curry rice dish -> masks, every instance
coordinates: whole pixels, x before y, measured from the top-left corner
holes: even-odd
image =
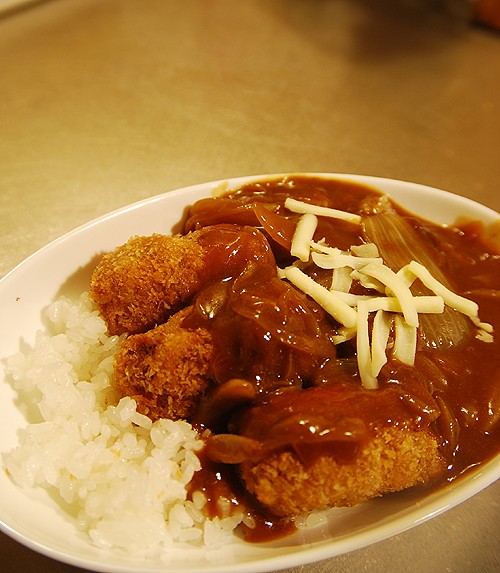
[[[138,411],[152,419],[189,420],[203,438],[202,470],[196,473],[190,490],[201,489],[210,500],[224,493],[249,511],[287,523],[294,516],[330,506],[351,506],[382,495],[415,486],[444,484],[498,452],[499,351],[497,338],[500,259],[481,224],[467,224],[460,228],[439,226],[415,217],[375,190],[356,184],[305,176],[258,182],[192,205],[179,235],[135,237],[102,258],[92,277],[90,292],[112,335],[124,335],[114,359],[115,389],[136,401]],[[214,480],[217,471],[227,479]]]
[[[74,518],[75,527],[100,548],[159,556],[165,564],[185,555],[186,543],[194,553],[218,547],[235,534],[252,543],[274,539],[321,518],[313,510],[334,506],[349,506],[405,488],[436,488],[446,484],[499,453],[499,370],[498,336],[499,255],[494,230],[476,222],[446,228],[415,217],[372,188],[330,179],[295,176],[250,184],[194,203],[189,209],[179,234],[135,237],[102,258],[93,275],[90,288],[75,301],[59,297],[44,311],[47,327],[36,334],[34,345],[7,359],[7,375],[23,403],[38,413],[19,434],[19,445],[4,457],[5,471],[20,487],[42,487]]]

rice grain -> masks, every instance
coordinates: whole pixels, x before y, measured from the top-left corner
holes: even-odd
[[[69,504],[77,516],[75,527],[85,531],[92,543],[102,548],[117,548],[130,553],[155,551],[167,561],[176,545],[211,546],[222,544],[241,520],[241,516],[210,520],[203,511],[206,500],[201,492],[194,492],[193,501],[188,500],[186,486],[201,466],[196,452],[202,447],[202,441],[188,422],[162,419],[155,422],[136,411],[136,402],[128,397],[117,399],[112,388],[114,354],[122,337],[107,335],[105,323],[85,292],[76,303],[61,296],[45,312],[51,327],[37,333],[33,348],[8,359],[7,372],[15,388],[27,394],[38,407],[41,421],[28,424],[22,433],[19,444],[7,457],[6,468],[14,482],[23,488],[41,487],[57,492],[62,504]]]

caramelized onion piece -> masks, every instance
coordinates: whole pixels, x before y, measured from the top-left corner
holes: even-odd
[[[188,217],[184,225],[184,232],[188,232],[197,229],[208,226],[228,223],[231,224],[257,226],[258,222],[253,209],[253,204],[241,202],[236,199],[224,198],[205,198],[199,200],[191,206],[188,213]]]
[[[496,426],[500,424],[500,368],[495,371],[493,379],[493,384],[491,384],[491,393],[488,400],[480,412],[479,421],[479,429],[484,432],[492,432]]]
[[[201,402],[198,407],[198,411],[192,420],[194,424],[210,428],[215,431],[217,426],[222,426],[227,420],[232,411],[239,407],[249,403],[256,397],[257,391],[256,387],[252,383],[242,379],[231,379],[226,382],[215,386]]]
[[[460,431],[460,425],[452,410],[444,399],[440,395],[435,395],[434,398],[440,409],[440,414],[435,423],[442,440],[441,446],[445,449],[452,451],[457,448]]]
[[[266,233],[277,243],[283,247],[288,251],[290,251],[293,236],[296,226],[296,220],[284,217],[276,213],[264,204],[256,203],[253,208],[255,215]]]
[[[425,266],[430,273],[443,284],[451,288],[448,280],[443,273],[439,265],[438,254],[424,238],[411,224],[408,219],[395,213],[383,213],[362,219],[365,231],[370,241],[376,244],[387,266],[396,271],[414,260]],[[471,328],[471,322],[460,313],[447,306],[443,313],[438,315],[424,315],[420,317],[419,337],[427,348],[451,348],[461,343],[469,335]],[[428,294],[429,290],[417,281],[412,288],[414,295]]]
[[[330,330],[326,322],[313,303],[300,293],[271,273],[270,269],[256,266],[249,266],[234,282],[231,292],[230,306],[232,311],[242,317],[254,323],[266,336],[270,336],[287,347],[316,356],[327,357],[336,354],[328,336]]]
[[[259,441],[246,437],[233,434],[214,434],[207,438],[205,444],[205,454],[213,461],[228,464],[238,464],[247,461],[257,460],[260,459],[262,446]]]

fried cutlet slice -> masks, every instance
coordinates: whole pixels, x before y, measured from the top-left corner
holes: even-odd
[[[209,332],[203,328],[187,329],[180,325],[190,308],[186,308],[176,314],[165,323],[147,332],[130,335],[121,343],[116,355],[114,367],[115,378],[114,383],[117,390],[121,395],[129,396],[136,400],[138,411],[149,416],[154,420],[162,417],[176,420],[190,418],[201,395],[210,384],[208,371],[213,351],[212,339]]]
[[[111,334],[135,333],[144,332],[164,322],[179,309],[187,305],[199,289],[210,282],[238,276],[249,262],[275,266],[275,260],[268,242],[260,231],[251,227],[239,227],[235,225],[214,225],[180,236],[170,236],[159,234],[132,237],[128,242],[105,255],[95,269],[90,284],[90,296],[96,302]]]
[[[431,425],[441,414],[431,395],[426,395],[423,389],[418,390],[391,384],[382,389],[366,390],[354,382],[329,384],[298,390],[290,390],[267,397],[244,412],[235,423],[238,437],[242,439],[238,459],[234,458],[234,463],[240,464],[240,473],[246,487],[262,504],[277,516],[293,516],[331,506],[351,506],[384,494],[431,482],[445,470],[445,463]],[[233,436],[225,447],[224,436],[218,436],[213,446],[216,457],[231,462],[230,455],[236,440]]]
[[[329,507],[352,506],[388,493],[402,490],[412,486],[430,483],[444,471],[444,462],[439,450],[436,438],[428,431],[407,431],[394,428],[386,428],[375,433],[359,453],[353,463],[341,463],[331,456],[320,456],[311,464],[305,464],[294,451],[276,452],[257,464],[246,463],[241,466],[243,479],[248,489],[262,505],[278,516],[294,516]]]
[[[128,242],[103,256],[93,273],[90,285],[90,296],[96,302],[111,334],[134,333],[143,332],[167,320],[170,315],[199,288],[202,281],[202,272],[205,267],[205,251],[198,241],[199,232],[194,232],[189,235],[181,237],[156,234],[149,236],[134,236]]]

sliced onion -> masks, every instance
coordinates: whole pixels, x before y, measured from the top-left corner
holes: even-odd
[[[273,240],[289,251],[291,247],[293,237],[296,227],[296,219],[287,218],[278,214],[263,204],[255,203],[253,206],[253,211],[260,224]]]
[[[363,223],[367,237],[372,242],[376,244],[387,266],[396,272],[404,266],[414,260],[426,267],[433,276],[443,284],[450,288],[449,282],[443,273],[437,262],[438,254],[433,248],[417,231],[406,218],[394,213],[383,213],[364,218]],[[450,348],[462,342],[470,332],[472,325],[469,320],[460,313],[447,306],[442,314],[434,315],[424,315],[420,317],[419,335],[422,343],[429,348]],[[418,281],[413,285],[412,290],[415,295],[429,294],[429,290]]]

